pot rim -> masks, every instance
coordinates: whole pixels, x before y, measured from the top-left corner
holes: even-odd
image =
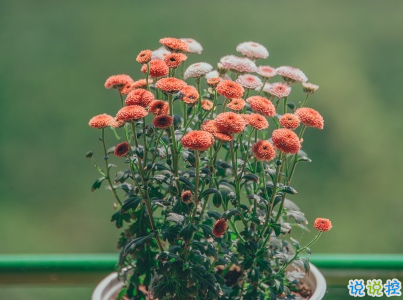
[[[119,281],[117,272],[115,272],[110,274],[101,281],[96,287],[91,297],[91,300],[109,300],[123,287],[124,283]],[[304,277],[308,284],[314,288],[314,292],[309,299],[312,300],[318,300],[323,299],[327,289],[326,281],[323,275],[316,266],[310,263],[310,270],[309,274]]]

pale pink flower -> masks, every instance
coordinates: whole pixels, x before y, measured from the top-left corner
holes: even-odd
[[[216,78],[220,77],[220,75],[218,71],[217,70],[213,70],[211,71],[206,74],[205,73],[205,78],[208,79],[212,78]]]
[[[249,73],[256,72],[257,70],[256,64],[251,60],[247,58],[243,57],[239,57],[232,55],[228,55],[223,57],[220,59],[220,67],[224,69],[227,69],[234,70],[241,73]]]
[[[283,77],[283,79],[287,81],[292,83],[296,81],[302,82],[306,82],[308,79],[306,76],[300,69],[288,66],[282,66],[276,69],[277,76],[278,75],[279,75]]]
[[[245,56],[252,59],[264,58],[268,58],[269,54],[268,50],[262,45],[254,42],[243,42],[236,47],[236,51],[239,52]]]
[[[302,83],[303,89],[304,92],[308,94],[312,94],[318,90],[319,88],[319,86],[311,83]]]
[[[169,54],[171,54],[171,52],[167,50],[164,46],[161,47],[153,51],[152,50],[152,54],[151,59],[155,59],[164,60],[165,56]]]
[[[257,73],[261,76],[268,79],[274,77],[277,73],[276,74],[276,69],[270,66],[265,66],[263,65],[258,67]]]
[[[291,87],[287,84],[283,82],[276,82],[271,84],[269,89],[268,92],[270,94],[276,97],[281,98],[287,97],[290,93],[291,91]]]
[[[201,62],[190,65],[188,68],[187,68],[184,74],[184,79],[193,78],[198,78],[205,75],[214,69],[213,68],[210,64],[209,64],[205,62]]]
[[[256,76],[249,74],[242,74],[244,75],[240,75],[237,79],[236,82],[242,85],[244,88],[249,89],[256,89],[261,87],[262,85],[262,81]]]
[[[203,50],[203,48],[201,44],[195,40],[191,38],[180,38],[180,40],[181,40],[188,44],[189,47],[189,51],[187,52],[201,54]]]

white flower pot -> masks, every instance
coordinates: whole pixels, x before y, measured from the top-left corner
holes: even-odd
[[[118,277],[116,272],[112,273],[106,277],[98,284],[93,293],[91,300],[112,300],[113,298],[122,287],[124,282],[119,281]],[[304,276],[303,280],[306,284],[308,286],[312,289],[313,293],[309,300],[321,300],[324,296],[327,288],[325,279],[321,272],[317,269],[314,265],[310,264],[310,271],[309,276]]]

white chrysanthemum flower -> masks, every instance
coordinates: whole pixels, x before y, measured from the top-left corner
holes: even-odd
[[[296,81],[302,82],[306,82],[308,79],[306,76],[300,69],[288,66],[282,66],[276,69],[277,76],[278,75],[284,77],[282,78],[288,82],[292,83]]]
[[[272,83],[268,91],[268,93],[276,97],[281,98],[287,97],[291,92],[291,87],[287,84],[283,82],[274,82],[276,83]]]
[[[236,47],[236,51],[240,52],[240,53],[249,58],[254,59],[262,58],[266,58],[270,55],[269,54],[268,50],[262,45],[254,42],[243,42]]]
[[[319,86],[311,83],[302,83],[303,89],[304,92],[308,94],[312,94],[318,90],[319,88]]]
[[[184,74],[184,79],[193,78],[198,78],[205,75],[214,69],[213,68],[210,64],[204,62],[200,62],[191,65],[187,68]]]
[[[151,59],[153,60],[155,59],[164,60],[165,56],[169,54],[171,54],[171,52],[167,50],[164,46],[161,47],[153,51],[152,50],[152,54]]]
[[[263,77],[268,79],[274,77],[277,73],[276,74],[276,69],[270,66],[263,66],[263,65],[258,67],[257,74],[258,74]]]
[[[220,60],[220,67],[224,69],[227,69],[234,70],[241,73],[249,73],[256,72],[257,70],[256,64],[251,60],[247,58],[234,56],[235,55],[229,55],[222,57]]]
[[[261,87],[262,85],[262,81],[256,76],[249,74],[242,74],[244,75],[240,75],[236,80],[236,82],[240,84],[242,86],[247,89],[256,89]]]
[[[180,40],[181,40],[188,44],[189,47],[189,51],[187,52],[201,54],[203,50],[203,48],[201,44],[195,40],[191,38],[180,38]]]
[[[218,71],[217,70],[213,70],[209,72],[205,75],[206,80],[207,79],[214,78],[216,78],[220,77],[220,75]]]

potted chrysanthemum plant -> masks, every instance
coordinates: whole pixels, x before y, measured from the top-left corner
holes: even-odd
[[[105,87],[117,90],[117,112],[114,116],[102,114],[92,117],[89,126],[99,129],[102,152],[96,155],[90,152],[86,156],[92,160],[101,177],[92,185],[92,191],[105,185],[110,192],[115,210],[111,219],[122,232],[117,244],[120,251],[117,272],[111,275],[94,292],[93,299],[180,299],[285,299],[297,294],[304,299],[321,299],[326,288],[321,275],[309,262],[309,247],[332,225],[328,219],[316,218],[313,227],[318,231],[316,237],[303,245],[291,236],[292,227],[298,227],[308,231],[307,221],[297,205],[290,200],[298,192],[291,186],[298,164],[311,161],[302,149],[303,136],[307,128],[322,129],[324,124],[322,116],[315,110],[306,106],[310,95],[317,91],[318,86],[307,82],[307,78],[301,70],[287,66],[275,68],[260,63],[269,56],[267,49],[258,43],[244,41],[235,48],[242,56],[229,55],[220,59],[216,70],[206,62],[195,63],[184,68],[188,55],[202,52],[201,44],[192,39],[163,38],[159,42],[164,46],[156,51],[141,50],[136,59],[144,76],[135,82],[129,75],[113,75],[106,80]],[[302,89],[306,96],[290,102],[291,89]]]

